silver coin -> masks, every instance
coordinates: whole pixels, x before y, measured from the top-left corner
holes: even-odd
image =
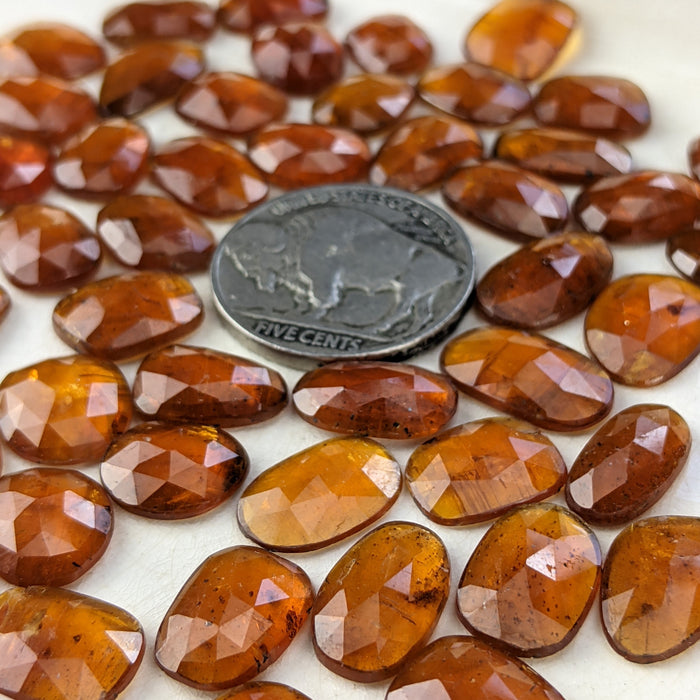
[[[471,244],[461,226],[444,211],[420,197],[396,189],[354,184],[322,186],[291,192],[258,207],[235,224],[220,243],[212,261],[211,275],[215,302],[221,314],[236,330],[275,351],[317,360],[407,357],[442,337],[461,317],[474,285],[475,270]]]

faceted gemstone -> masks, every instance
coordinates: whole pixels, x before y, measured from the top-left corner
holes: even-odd
[[[696,284],[700,284],[700,230],[696,229],[688,229],[684,231],[680,231],[669,238],[666,247],[666,253],[668,258],[676,269],[683,275]]]
[[[34,290],[49,290],[78,284],[94,274],[101,259],[101,247],[98,238],[79,220],[67,211],[44,204],[23,204],[15,207],[0,217],[0,265],[10,282],[17,286]]]
[[[109,197],[134,187],[147,171],[150,144],[147,132],[137,124],[120,118],[114,118],[93,125],[68,140],[63,146],[53,165],[53,175],[55,183],[75,196],[92,197]]]
[[[548,81],[542,86],[533,103],[533,110],[536,120],[543,125],[586,131],[614,139],[627,138],[641,135],[647,130],[651,122],[649,103],[644,93],[636,84],[621,78],[606,76],[564,76]]]
[[[286,189],[334,183],[358,181],[366,178],[371,156],[368,146],[361,137],[348,130],[309,124],[295,123],[284,125],[271,125],[256,134],[249,144],[249,156],[253,163],[265,173],[270,184]]]
[[[613,386],[607,374],[593,361],[573,350],[543,336],[502,328],[484,327],[472,330],[451,339],[443,350],[441,361],[444,370],[461,391],[495,408],[549,430],[568,431],[585,428],[601,420],[610,410],[613,398]]]
[[[557,493],[564,484],[566,477],[566,466],[559,452],[548,438],[528,424],[512,419],[489,418],[461,425],[444,432],[418,447],[409,458],[406,469],[406,478],[410,493],[421,510],[431,520],[444,525],[463,525],[482,522],[501,515],[517,505],[543,500]]]
[[[427,34],[407,17],[399,15],[376,16],[352,29],[346,37],[345,44],[351,58],[365,71],[373,73],[387,73],[401,75],[415,75],[423,72],[430,62],[433,52],[433,47]]]
[[[207,269],[216,244],[213,234],[196,216],[171,200],[155,196],[139,195],[125,195],[112,199],[97,215],[97,233],[110,252],[121,264],[142,269],[164,269],[179,272],[199,271]]]
[[[141,662],[145,646],[144,634],[140,624],[130,613],[109,603],[73,591],[35,586],[27,588],[13,588],[0,595],[0,692],[22,700],[64,700],[69,697],[84,700],[114,700],[131,681]]]
[[[456,411],[457,395],[449,381],[443,376],[417,366],[376,361],[337,361],[306,373],[297,383],[293,392],[293,404],[298,414],[308,422],[328,431],[392,439],[422,439],[433,435],[447,423]]]
[[[201,322],[203,315],[202,301],[189,281],[176,273],[143,271],[114,276],[86,285],[59,301],[53,311],[53,326],[59,337],[75,350],[111,360],[132,359],[180,339],[194,331]]]
[[[542,329],[568,320],[585,309],[610,280],[613,266],[613,256],[603,238],[589,234],[570,232],[531,242],[494,265],[479,282],[476,289],[477,300],[481,312],[493,323],[531,329]]]
[[[325,125],[342,127],[361,133],[374,132],[394,124],[404,115],[414,99],[415,90],[409,83],[399,78],[388,75],[361,74],[349,77],[329,88],[316,98],[312,106],[312,117],[314,122]]]
[[[258,171],[247,158],[225,142],[203,137],[191,137],[174,140],[160,148],[154,157],[152,165],[152,175],[157,184],[182,204],[206,216],[219,217],[236,215],[262,202],[268,195],[268,186]]]
[[[270,682],[257,682],[253,681],[245,684],[216,698],[216,700],[311,700],[309,697],[290,687],[282,684]]]
[[[488,126],[498,126],[510,123],[530,107],[531,97],[527,87],[524,83],[492,69],[475,63],[465,63],[437,67],[430,69],[424,73],[418,84],[418,91],[421,99],[430,105],[466,121]]]
[[[216,16],[214,10],[204,2],[199,2],[188,0],[175,0],[164,2],[133,2],[118,8],[107,15],[102,23],[102,32],[109,41],[120,46],[126,46],[140,42],[161,39],[188,39],[192,41],[205,41],[210,37],[216,27]]]
[[[577,22],[577,14],[570,6],[557,0],[501,0],[475,23],[468,33],[465,42],[465,53],[472,61],[496,68],[523,80],[531,80],[539,77],[554,63],[569,39]]]
[[[9,373],[0,384],[0,432],[10,448],[22,457],[33,462],[62,465],[99,461],[115,435],[126,430],[132,417],[131,396],[125,378],[116,366],[104,360],[78,355],[56,359],[49,359]]]
[[[317,657],[331,671],[351,680],[368,683],[386,679],[394,675],[406,659],[422,647],[430,636],[445,605],[449,592],[449,560],[444,544],[432,531],[417,524],[405,522],[391,522],[377,528],[362,538],[345,553],[330,571],[319,589],[313,609],[313,641]]]
[[[695,178],[700,180],[700,137],[691,142],[688,152],[689,162],[691,172]],[[0,64],[0,73],[1,71],[1,62]]]
[[[639,404],[627,408],[611,418],[590,438],[571,467],[566,487],[566,497],[569,507],[589,522],[610,525],[624,524],[636,518],[658,501],[671,485],[686,461],[691,443],[690,429],[684,419],[668,406],[652,404]]]
[[[11,307],[11,299],[7,291],[2,287],[0,287],[0,321],[4,320]]]
[[[272,664],[288,647],[304,623],[311,609],[313,594],[311,582],[302,569],[291,562],[259,548],[240,546],[220,551],[206,559],[184,585],[167,612],[158,632],[155,647],[156,662],[167,674],[188,685],[207,690],[226,689],[249,680]]]
[[[299,23],[280,26],[264,26],[256,32],[251,49],[253,63],[261,78],[288,93],[296,95],[314,95],[329,86],[341,77],[344,65],[343,48],[324,26],[308,23]]]
[[[627,659],[637,663],[649,663],[666,659],[681,652],[697,641],[700,633],[700,518],[679,516],[663,516],[638,521],[625,528],[613,541],[604,565],[601,588],[601,613],[604,632],[613,649]]]
[[[401,490],[401,472],[398,463],[381,445],[367,438],[345,437],[324,441],[286,459],[262,473],[246,487],[238,502],[238,522],[245,535],[268,549],[283,551],[311,551],[339,541],[362,529],[386,513],[396,500]]]
[[[44,468],[34,468],[4,476],[0,480],[0,516],[4,535],[0,544],[0,577],[15,585],[24,586],[36,585],[62,586],[75,581],[95,565],[103,555],[111,538],[113,526],[112,508],[107,493],[98,483],[76,470]]]
[[[145,517],[173,520],[192,517],[208,511],[222,504],[240,486],[248,468],[248,458],[241,444],[227,433],[211,426],[187,425],[172,425],[151,423],[138,426],[119,436],[112,442],[101,463],[100,472],[102,481],[112,498],[125,509]]]
[[[413,191],[437,184],[453,170],[481,157],[482,153],[481,138],[473,128],[464,122],[445,116],[424,116],[411,119],[398,126],[388,137],[378,152],[370,169],[369,178],[373,184],[391,186]]]
[[[574,183],[585,183],[595,178],[628,173],[632,168],[632,159],[628,150],[619,144],[599,136],[559,129],[541,128],[533,128],[508,131],[501,134],[494,145],[494,157],[514,163],[525,169],[532,171],[558,181]]]
[[[615,281],[603,290],[590,308],[585,320],[585,339],[590,351],[616,381],[633,386],[650,386],[664,382],[678,373],[700,352],[700,287],[677,277],[647,274],[626,276]]]
[[[20,32],[12,39],[15,45],[24,50],[41,73],[67,80],[77,79],[104,67],[106,59],[103,48],[90,37],[73,27],[56,23],[43,24],[29,27]]]
[[[182,86],[199,75],[204,70],[205,62],[202,50],[194,44],[183,42],[154,41],[140,45],[121,55],[105,71],[99,101],[102,108],[108,113],[114,115],[133,116],[174,97]]]
[[[600,579],[601,551],[595,535],[571,512],[553,504],[536,504],[518,508],[500,518],[485,534],[471,556],[460,579],[457,597],[458,616],[469,630],[518,656],[539,657],[555,653],[571,641],[583,622],[596,596]]]
[[[460,214],[509,237],[519,240],[545,237],[562,229],[567,222],[569,211],[567,200],[560,188],[551,181],[509,164],[491,161],[457,170],[442,186],[443,196],[448,205]]]
[[[159,420],[185,422],[196,422],[224,427],[233,427],[259,423],[277,415],[287,405],[287,389],[283,377],[274,370],[252,361],[216,350],[182,345],[173,345],[146,356],[137,370],[133,387],[134,405],[145,417]]]
[[[50,153],[45,147],[32,141],[5,135],[0,135],[0,207],[8,208],[14,205],[38,200],[48,190],[52,183],[51,171],[49,166],[50,158]]]
[[[262,25],[277,25],[308,20],[317,21],[321,20],[326,16],[328,9],[328,0],[222,0],[218,13],[219,22],[227,29],[238,32],[250,33]]]
[[[7,39],[0,39],[0,80],[5,80],[9,78],[24,77],[35,77],[39,74],[39,70],[27,53],[26,51]]]
[[[604,178],[580,192],[571,208],[576,218],[585,229],[603,236],[616,243],[645,243],[666,239],[678,231],[693,227],[695,221],[700,219],[700,183],[682,174],[658,171],[645,171],[630,174]]]
[[[440,638],[431,643],[401,670],[388,689],[386,700],[479,700],[564,700],[562,696],[543,678],[530,667],[515,657],[503,652],[475,637],[454,635]]]
[[[287,98],[281,91],[260,80],[234,72],[215,72],[204,74],[183,88],[178,97],[175,106],[177,113],[183,118],[197,126],[235,136],[247,135],[271,123],[283,119],[287,109]]]

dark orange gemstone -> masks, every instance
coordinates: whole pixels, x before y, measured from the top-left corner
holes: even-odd
[[[102,241],[116,259],[124,265],[145,269],[165,269],[178,272],[203,270],[207,268],[215,247],[215,240],[212,233],[197,217],[175,202],[161,197],[141,195],[125,195],[112,200],[97,215],[97,232]]]
[[[306,373],[298,382],[293,391],[293,404],[299,415],[308,422],[322,429],[334,432],[392,439],[421,439],[433,435],[448,422],[456,410],[458,396],[446,377],[415,366],[375,361],[337,361]]]
[[[668,258],[677,270],[683,275],[696,284],[700,284],[700,230],[696,229],[689,229],[679,232],[671,236],[668,240],[666,248],[666,253]]]
[[[3,134],[0,138],[0,207],[8,207],[37,200],[48,190],[52,183],[51,171],[49,166],[50,156],[48,149],[35,142]]]
[[[57,359],[49,359],[9,373],[0,384],[0,430],[9,447],[19,455],[33,462],[62,465],[99,461],[115,435],[127,429],[132,415],[131,395],[125,379],[117,367],[110,362],[79,355]]]
[[[561,431],[567,431],[585,428],[601,420],[611,409],[613,397],[613,386],[607,374],[593,361],[581,354],[543,336],[501,328],[486,327],[472,330],[451,339],[444,348],[441,360],[444,370],[460,390],[493,407],[547,429]]]
[[[93,567],[103,555],[111,538],[113,527],[112,507],[107,492],[97,483],[77,470],[34,468],[4,476],[0,480],[0,505],[3,515],[3,536],[0,542],[0,576],[14,585],[25,586],[33,585],[62,586],[75,581]]]
[[[250,33],[264,24],[277,25],[308,20],[316,21],[321,20],[326,16],[328,9],[328,0],[222,0],[218,13],[219,22],[225,27],[231,31]]]
[[[518,239],[544,238],[564,228],[568,218],[569,210],[566,198],[560,188],[552,182],[513,165],[492,161],[463,168],[454,173],[442,186],[443,196],[448,205],[460,214],[507,236]]]
[[[470,631],[519,656],[538,657],[550,655],[561,649],[571,641],[583,622],[596,596],[600,579],[601,551],[596,537],[577,516],[563,508],[550,504],[536,504],[515,509],[498,520],[485,534],[471,556],[460,579],[457,600],[458,616]]]
[[[700,180],[700,138],[699,138],[692,141],[689,147],[688,154],[690,168],[691,172],[696,179]]]
[[[283,378],[278,372],[252,361],[216,350],[180,345],[174,345],[151,354],[143,360],[137,371],[133,388],[135,406],[146,417],[159,420],[202,423],[230,427],[259,423],[276,415],[287,405],[287,389]]]
[[[245,684],[216,698],[216,700],[311,700],[309,697],[288,686],[276,683],[268,682],[257,682],[253,681]]]
[[[163,619],[155,643],[155,655],[158,665],[169,675],[181,682],[194,687],[209,690],[230,688],[253,678],[280,657],[302,627],[311,609],[313,592],[310,580],[301,567],[257,547],[235,547],[215,553],[203,562],[184,585]]]
[[[229,72],[215,72],[204,74],[183,88],[176,101],[175,109],[180,116],[200,127],[235,136],[250,134],[272,122],[283,119],[287,109],[287,99],[284,94],[272,86],[260,80],[237,73]]]
[[[499,324],[531,329],[542,329],[562,322],[583,311],[610,280],[613,266],[613,256],[603,238],[588,234],[571,232],[535,241],[519,249],[490,268],[479,282],[476,291],[479,308],[490,321]]]
[[[5,80],[9,78],[24,77],[35,77],[39,74],[39,70],[27,53],[12,42],[6,39],[0,39],[0,80]]]
[[[65,210],[42,204],[24,204],[15,207],[0,217],[0,265],[10,281],[17,286],[37,290],[46,290],[75,285],[92,276],[98,267],[101,257],[101,247],[98,239],[81,221]]]

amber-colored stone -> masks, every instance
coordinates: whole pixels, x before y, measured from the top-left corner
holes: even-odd
[[[343,48],[324,26],[308,23],[300,23],[281,26],[264,26],[256,32],[252,45],[251,52],[253,63],[261,78],[288,93],[296,95],[314,95],[329,86],[341,77],[344,65]]]
[[[326,16],[328,9],[328,0],[222,0],[218,13],[219,22],[229,30],[239,32],[250,33],[264,24],[277,25],[308,20],[317,21],[321,20]]]
[[[217,507],[227,500],[240,485],[248,470],[248,457],[239,442],[225,432],[211,426],[187,425],[178,426],[151,423],[138,426],[119,436],[112,442],[101,463],[100,473],[103,484],[117,503],[127,510],[146,517],[171,520],[193,517]]]
[[[454,635],[437,639],[429,645],[414,659],[401,670],[388,689],[386,700],[476,700],[564,700],[562,696],[542,677],[526,664],[515,657],[503,652],[475,637]]]
[[[424,116],[408,120],[393,130],[378,152],[370,169],[369,178],[373,184],[397,187],[411,191],[416,191],[438,183],[455,169],[481,157],[482,151],[481,139],[476,131],[466,123],[444,116]]]
[[[596,537],[577,516],[563,508],[550,504],[536,504],[517,508],[499,519],[485,534],[471,556],[460,579],[457,600],[458,616],[470,631],[519,656],[536,657],[547,656],[561,649],[572,640],[586,616],[596,596],[600,579],[601,551]]]
[[[691,172],[696,179],[700,180],[700,138],[693,140],[689,146],[688,153],[689,164]],[[0,75],[2,69],[0,64]],[[0,52],[0,61],[2,60]]]
[[[560,188],[551,181],[509,164],[492,161],[466,167],[455,172],[442,186],[442,194],[447,204],[460,214],[492,229],[516,239],[543,238],[562,229],[567,222],[569,211],[567,200]]]
[[[246,157],[225,142],[203,137],[189,137],[175,140],[160,148],[154,157],[152,165],[152,176],[156,183],[182,204],[204,215],[215,217],[234,216],[260,203],[268,196],[268,186],[259,172]]]
[[[362,529],[386,513],[396,500],[401,488],[401,472],[398,464],[382,446],[368,438],[350,437],[324,441],[286,459],[262,473],[246,487],[238,502],[238,522],[244,534],[266,548],[282,551],[311,551],[339,541]]]
[[[634,386],[650,386],[664,382],[678,373],[700,352],[700,287],[677,277],[661,275],[644,274],[627,276],[616,280],[604,289],[589,310],[585,320],[585,340],[591,352],[616,381]]]
[[[175,109],[179,115],[197,126],[226,134],[237,136],[249,134],[271,123],[283,119],[287,109],[287,99],[281,91],[260,80],[237,73],[229,72],[214,72],[204,74],[183,88],[176,101]]]
[[[5,80],[9,78],[24,77],[36,77],[40,72],[25,50],[22,49],[11,41],[4,39],[0,39],[0,80]]]
[[[416,366],[376,361],[337,361],[306,373],[297,383],[293,392],[293,405],[300,416],[306,421],[323,429],[334,432],[392,439],[419,439],[431,436],[444,426],[454,414],[457,404],[457,396],[453,387],[445,377]]]
[[[105,71],[99,98],[100,105],[108,113],[114,115],[133,116],[174,97],[183,86],[203,72],[205,65],[204,54],[198,46],[184,42],[153,41],[139,45],[118,57]]]
[[[17,204],[31,202],[37,200],[48,190],[52,183],[51,171],[49,166],[50,160],[50,153],[45,147],[32,141],[5,135],[1,135],[0,140],[0,207],[10,207]]]
[[[687,458],[691,443],[690,429],[684,419],[670,407],[653,404],[639,404],[627,408],[611,418],[590,438],[571,467],[566,487],[566,497],[569,507],[589,522],[611,525],[624,524],[639,516],[660,499],[670,486],[682,468]]]
[[[20,287],[36,290],[49,290],[78,284],[94,274],[101,260],[101,247],[98,239],[81,221],[65,210],[42,204],[25,204],[15,207],[0,217],[0,265],[9,281]]]
[[[313,592],[310,580],[300,567],[262,549],[251,547],[234,547],[219,552],[206,559],[187,581],[168,610],[160,627],[155,644],[155,660],[167,674],[188,685],[208,690],[229,688],[251,679],[270,665],[286,650],[304,623],[311,609]]]
[[[243,685],[218,697],[216,700],[311,700],[309,697],[294,689],[288,686],[277,683],[267,682],[255,682],[255,681]]]
[[[176,273],[154,272],[135,272],[109,277],[84,286],[59,301],[53,311],[53,326],[59,337],[71,347],[78,351],[113,360],[131,359],[178,340],[193,332],[202,321],[203,313],[202,301],[189,281]]]
[[[490,268],[479,282],[476,291],[479,308],[489,320],[495,323],[529,329],[542,329],[562,322],[583,311],[610,280],[613,266],[613,256],[603,238],[589,234],[570,232],[534,241],[519,249]]]
[[[205,270],[208,266],[216,244],[212,232],[193,214],[171,200],[159,197],[143,195],[127,195],[114,198],[97,214],[97,232],[102,241],[117,260],[124,265],[145,269],[164,269],[180,272]]]
[[[542,86],[533,103],[533,110],[536,120],[546,126],[581,130],[616,139],[638,136],[647,130],[651,122],[650,106],[644,93],[636,84],[621,78],[606,76],[564,76],[549,81]]]
[[[7,291],[2,287],[0,287],[0,321],[4,320],[11,307],[11,299]]]
[[[9,373],[0,384],[0,432],[10,448],[22,457],[33,462],[62,465],[67,465],[100,460],[115,435],[127,429],[132,415],[131,396],[125,378],[116,366],[104,360],[79,355],[56,359],[49,359]]]
[[[443,525],[462,525],[482,522],[501,515],[517,505],[543,500],[559,492],[566,478],[566,466],[559,452],[548,438],[528,424],[512,419],[489,418],[461,425],[440,434],[417,448],[410,457],[406,469],[406,478],[410,493],[423,513],[432,520]]]
[[[112,509],[108,495],[98,483],[76,470],[34,468],[7,475],[0,479],[0,507],[3,536],[0,540],[0,577],[13,584],[23,586],[35,585],[60,586],[73,582],[94,566],[104,554],[112,534],[113,524]]]
[[[613,387],[608,375],[595,363],[583,355],[546,337],[509,329],[484,327],[472,330],[451,339],[443,350],[441,361],[444,370],[460,390],[495,408],[550,430],[567,431],[588,427],[605,417],[612,405]]]
[[[666,253],[668,258],[677,270],[683,275],[696,284],[700,284],[700,230],[696,229],[689,229],[679,232],[671,236],[668,240],[666,248]]]
[[[642,520],[631,524],[616,537],[609,550],[604,566],[601,587],[601,614],[604,632],[614,650],[629,660],[638,663],[649,663],[666,659],[683,651],[700,638],[700,517],[664,516]]]
[[[490,68],[473,63],[464,63],[432,68],[424,73],[417,86],[421,99],[430,105],[466,121],[487,126],[498,126],[510,123],[530,107],[531,97],[526,84]]]
[[[133,387],[134,405],[146,417],[158,420],[201,423],[229,427],[255,424],[276,416],[287,404],[287,389],[283,377],[274,370],[252,361],[216,350],[182,345],[174,345],[149,354],[142,362],[137,371]]]

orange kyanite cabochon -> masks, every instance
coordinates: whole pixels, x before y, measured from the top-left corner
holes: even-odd
[[[670,237],[667,243],[666,252],[667,256],[676,269],[683,275],[696,284],[700,284],[700,231],[697,229],[688,229],[679,232]]]
[[[664,382],[678,373],[700,352],[700,287],[677,277],[652,274],[642,274],[623,277],[614,281],[603,290],[590,308],[585,320],[585,338],[590,351],[616,381],[633,386],[650,386]]]
[[[0,138],[0,207],[10,207],[14,205],[35,201],[41,197],[52,184],[49,150],[42,145],[33,141],[2,134]]]
[[[256,682],[254,681],[243,685],[218,697],[216,700],[311,700],[307,696],[296,690],[288,686],[282,684],[269,682]]]
[[[346,552],[331,570],[319,589],[313,610],[314,647],[319,660],[334,673],[359,682],[373,682],[391,677],[410,655],[422,647],[436,625],[449,593],[449,564],[447,552],[441,540],[430,530],[414,523],[391,522],[377,528],[361,539]]]
[[[259,548],[240,546],[221,551],[209,557],[193,574],[178,594],[161,624],[155,643],[156,662],[167,674],[188,685],[208,690],[229,688],[251,679],[270,665],[286,650],[304,623],[311,609],[313,592],[309,578],[297,565]]]
[[[318,21],[323,20],[328,10],[328,0],[222,0],[218,13],[219,22],[225,27],[233,31],[249,33],[264,24],[277,25],[307,20]]]

